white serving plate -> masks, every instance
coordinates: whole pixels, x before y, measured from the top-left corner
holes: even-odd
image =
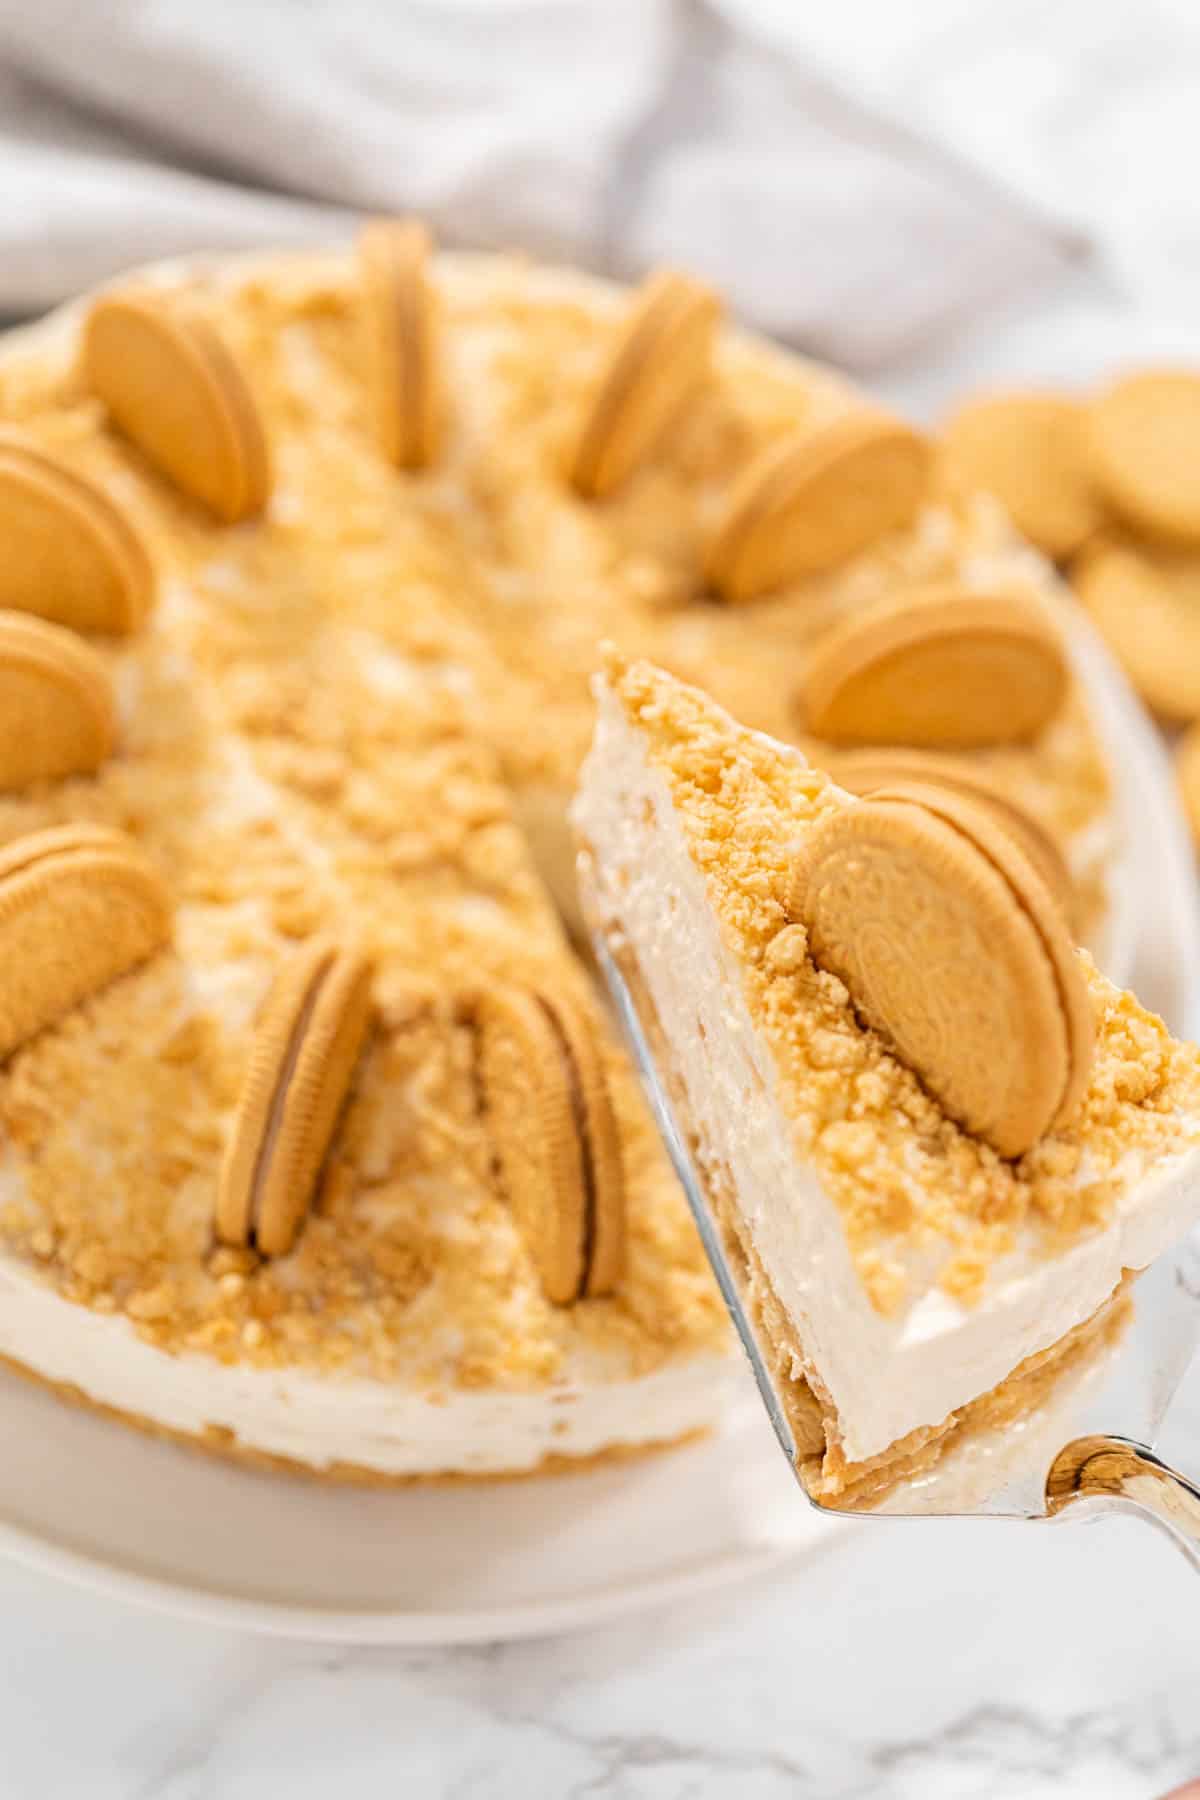
[[[420,1645],[477,1642],[570,1630],[732,1582],[804,1553],[816,1553],[855,1525],[826,1518],[806,1504],[780,1452],[749,1377],[722,1430],[680,1451],[556,1478],[367,1490],[253,1472],[159,1442],[67,1405],[37,1385],[0,1369],[0,1551],[25,1564],[134,1602],[236,1628],[311,1639]],[[1123,851],[1116,870],[1106,966],[1179,1031],[1200,1032],[1200,903],[1190,842],[1178,810],[1163,744],[1087,622],[1079,618],[1072,645],[1117,777]],[[64,330],[70,311],[32,331]],[[29,344],[31,332],[5,341]]]
[[[850,1525],[823,1518],[803,1501],[746,1375],[746,1388],[720,1433],[680,1451],[568,1476],[495,1483],[362,1490],[245,1471],[150,1439],[73,1408],[15,1375],[0,1375],[0,1549],[25,1563],[142,1604],[243,1629],[298,1637],[418,1645],[471,1642],[568,1630],[727,1583],[801,1554],[819,1552]],[[1199,909],[1191,848],[1176,805],[1164,748],[1098,641],[1085,628],[1077,647],[1118,771],[1124,832],[1122,930],[1113,947],[1140,995],[1180,1031],[1200,1026]]]

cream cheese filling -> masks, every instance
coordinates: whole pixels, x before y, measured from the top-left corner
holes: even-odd
[[[574,1356],[561,1383],[538,1390],[428,1390],[356,1376],[323,1376],[311,1371],[222,1364],[200,1353],[169,1354],[139,1338],[129,1321],[65,1301],[30,1269],[0,1259],[0,1353],[51,1382],[70,1384],[89,1400],[174,1432],[201,1438],[209,1428],[232,1433],[238,1445],[323,1470],[342,1463],[393,1477],[445,1474],[486,1475],[535,1470],[548,1456],[584,1457],[615,1448],[663,1444],[717,1424],[734,1391],[740,1371],[733,1359],[710,1353],[632,1377],[596,1357]]]
[[[1200,1149],[1184,1151],[1145,1175],[1131,1167],[1111,1224],[1051,1260],[1030,1247],[1006,1260],[981,1303],[969,1310],[938,1289],[928,1289],[911,1307],[887,1319],[875,1311],[854,1269],[839,1213],[816,1173],[796,1158],[772,1059],[749,1014],[740,969],[722,940],[701,873],[690,855],[666,779],[649,761],[640,733],[629,725],[615,697],[601,696],[594,751],[584,769],[575,820],[594,854],[602,906],[629,943],[669,1044],[703,1154],[726,1173],[751,1240],[810,1366],[818,1373],[837,1411],[845,1455],[855,1462],[880,1453],[913,1429],[940,1424],[950,1412],[998,1384],[1025,1358],[1050,1346],[1107,1300],[1125,1268],[1140,1269],[1186,1230],[1195,1215]]]

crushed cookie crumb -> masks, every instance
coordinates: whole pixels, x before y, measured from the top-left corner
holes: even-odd
[[[749,1009],[772,1047],[798,1152],[816,1168],[841,1213],[852,1257],[874,1307],[885,1313],[935,1283],[966,1307],[979,1302],[1003,1259],[1021,1245],[1051,1255],[1109,1222],[1128,1173],[1200,1142],[1200,1050],[1172,1040],[1163,1023],[1109,983],[1080,951],[1097,1021],[1096,1056],[1088,1090],[1075,1114],[1014,1163],[1003,1160],[945,1116],[917,1079],[857,1017],[843,982],[812,965],[800,925],[787,917],[796,842],[832,809],[853,802],[792,751],[736,724],[708,698],[646,664],[613,657],[609,671],[623,707],[644,734],[650,758],[668,780],[692,856],[704,873],[710,902],[744,969]],[[927,1271],[920,1282],[904,1275],[907,1263]]]

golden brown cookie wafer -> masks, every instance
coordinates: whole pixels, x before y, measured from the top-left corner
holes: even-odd
[[[94,651],[73,632],[22,612],[0,612],[0,790],[14,791],[36,782],[94,771],[112,752],[115,733],[115,710],[112,686],[106,667]]]
[[[1033,390],[990,393],[978,396],[955,411],[943,426],[942,447],[946,466],[973,487],[992,493],[1002,502],[1019,532],[1056,561],[1072,554],[1100,527],[1105,512],[1092,477],[1088,453],[1087,409],[1070,395]]]
[[[1071,568],[1072,585],[1139,694],[1161,718],[1181,722],[1200,717],[1200,553],[1131,545],[1106,536],[1087,549]]]
[[[610,1293],[618,1284],[624,1266],[625,1234],[624,1179],[618,1126],[598,1039],[590,1017],[562,997],[550,1002],[544,995],[540,998],[559,1034],[575,1087],[575,1105],[584,1145],[589,1189],[583,1291],[589,1297]]]
[[[569,473],[572,485],[586,497],[602,498],[621,485],[650,453],[711,370],[713,342],[721,314],[721,300],[712,290],[669,268],[654,272],[636,293],[607,359],[576,445]]]
[[[1095,1022],[1086,980],[1060,905],[1044,880],[1035,862],[1024,853],[1021,845],[988,808],[970,796],[931,784],[910,781],[896,784],[875,796],[878,800],[908,802],[922,806],[962,833],[991,863],[1006,880],[1018,904],[1035,927],[1053,971],[1067,1033],[1068,1071],[1065,1087],[1051,1121],[1052,1126],[1070,1118],[1086,1090],[1094,1057]]]
[[[148,290],[106,295],[94,303],[84,327],[82,354],[85,379],[106,407],[114,422],[180,490],[200,501],[225,522],[232,523],[262,511],[270,492],[270,461],[263,421],[246,379],[212,324],[195,303],[181,296]]]
[[[881,1032],[952,1116],[1004,1156],[1019,1156],[1075,1104],[1090,1065],[1090,1007],[1084,1017],[1073,983],[1082,979],[1056,908],[1013,844],[964,800],[954,800],[955,811],[969,819],[969,832],[948,820],[945,793],[937,797],[938,810],[903,796],[865,800],[831,814],[819,826],[797,867],[792,904],[807,926],[813,956],[844,980],[866,1023]]]
[[[843,752],[830,759],[830,772],[839,786],[862,798],[902,782],[917,782],[961,793],[981,804],[1014,839],[1062,907],[1069,923],[1074,920],[1077,898],[1066,858],[1050,831],[988,775],[971,764],[935,753],[899,748]]]
[[[1183,369],[1161,368],[1132,373],[1117,380],[1092,402],[1089,421],[1089,454],[1095,483],[1110,506],[1142,534],[1169,542],[1200,545],[1200,373]]]
[[[371,963],[363,954],[323,938],[306,945],[278,972],[257,1022],[238,1107],[220,1174],[216,1210],[216,1232],[224,1243],[255,1246],[264,1256],[284,1255],[291,1249],[311,1204],[316,1183],[361,1054],[371,1012]]]
[[[428,230],[417,220],[377,220],[368,223],[358,237],[366,368],[378,438],[386,458],[400,468],[414,469],[430,465],[437,457],[442,427],[443,401],[439,337],[439,308],[429,277],[431,246]]]
[[[835,743],[971,748],[1031,740],[1047,725],[1065,699],[1069,672],[1059,638],[1043,607],[1018,591],[983,593],[948,585],[913,591],[898,601],[888,600],[852,617],[829,634],[814,651],[803,681],[802,702],[808,730]]]
[[[171,927],[171,904],[161,880],[131,840],[116,832],[90,826],[66,826],[16,839],[0,853],[0,1058],[6,1055],[147,958],[168,941]]]
[[[13,429],[0,428],[0,606],[40,616],[81,631],[121,634],[137,629],[153,602],[154,570],[142,540],[122,512],[103,491]]]
[[[729,601],[744,601],[843,562],[882,537],[910,523],[920,505],[929,477],[930,451],[925,441],[909,426],[873,409],[855,408],[814,429],[798,432],[774,443],[753,460],[735,484],[710,545],[706,561],[707,578],[714,590]]]
[[[618,1278],[623,1257],[623,1181],[618,1139],[604,1070],[588,1020],[568,1003],[531,989],[511,987],[482,991],[472,1003],[482,1094],[501,1181],[517,1224],[536,1266],[548,1299],[565,1305],[582,1296],[609,1291]]]

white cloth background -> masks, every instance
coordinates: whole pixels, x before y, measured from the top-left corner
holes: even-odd
[[[1082,252],[1079,240],[804,63],[746,0],[269,0],[0,0],[0,313],[32,312],[139,260],[198,249],[312,241],[346,228],[348,212],[419,210],[447,242],[520,246],[628,277],[660,258],[674,258],[716,279],[748,321],[856,367],[874,368],[912,353],[960,319],[1048,278]]]

